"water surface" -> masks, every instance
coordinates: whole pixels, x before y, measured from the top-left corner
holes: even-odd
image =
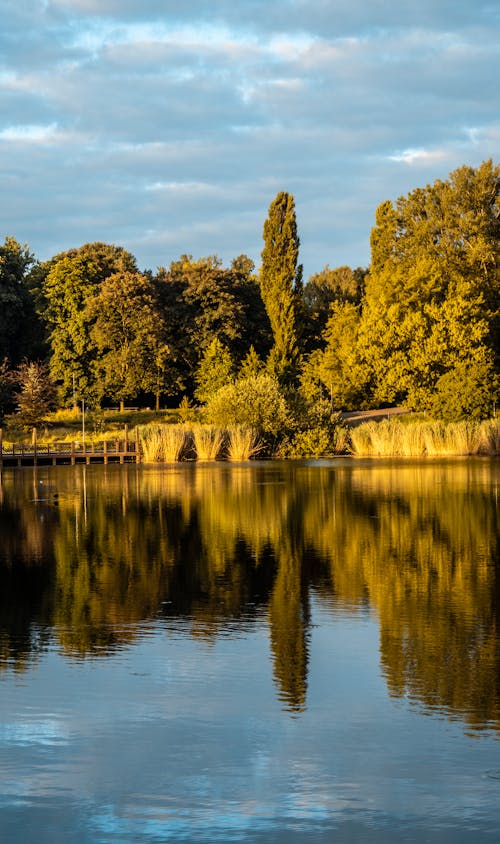
[[[194,464],[171,467],[101,466],[3,470],[0,496],[0,840],[5,843],[176,842],[475,842],[500,840],[500,600],[499,461],[478,459],[412,463],[340,459],[313,463]]]

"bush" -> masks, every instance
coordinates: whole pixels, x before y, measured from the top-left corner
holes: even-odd
[[[437,381],[435,393],[431,400],[430,411],[433,416],[448,421],[456,421],[464,419],[485,419],[492,416],[493,409],[499,398],[499,383],[491,365],[485,361],[460,361],[455,367],[444,374]]]
[[[261,373],[246,378],[240,379],[219,389],[206,405],[205,416],[208,422],[221,427],[230,428],[234,426],[241,426],[254,429],[260,434],[276,436],[280,434],[290,426],[290,416],[286,401],[278,382],[275,378],[265,373]]]

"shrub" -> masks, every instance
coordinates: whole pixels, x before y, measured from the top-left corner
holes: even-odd
[[[491,364],[486,361],[459,361],[455,367],[444,374],[437,381],[435,393],[431,400],[430,411],[433,416],[449,421],[454,421],[468,419],[485,419],[491,416],[493,408],[499,397],[499,382]]]
[[[297,432],[293,437],[287,450],[287,456],[296,457],[309,457],[316,458],[331,455],[334,451],[334,444],[329,431],[323,426],[317,426]]]
[[[260,434],[268,434],[276,436],[286,430],[290,423],[290,417],[286,401],[277,380],[266,373],[262,373],[238,380],[234,383],[227,384],[219,390],[207,403],[205,414],[207,421],[221,427],[241,426],[254,429]]]

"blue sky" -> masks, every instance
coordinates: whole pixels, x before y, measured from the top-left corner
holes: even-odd
[[[157,268],[187,252],[196,257],[217,253],[226,263],[244,251],[259,264],[264,218],[277,191],[286,190],[295,196],[305,278],[328,264],[368,265],[369,237],[377,204],[442,177],[461,164],[477,165],[487,157],[499,161],[500,129],[500,0],[317,0],[41,0],[1,0],[0,63],[0,239],[9,233],[29,245],[40,259],[87,241],[100,240],[123,245],[136,255],[140,268]]]

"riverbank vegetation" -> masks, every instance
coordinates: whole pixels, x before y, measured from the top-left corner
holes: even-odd
[[[371,235],[371,262],[369,268],[326,267],[304,282],[299,257],[300,246],[293,195],[280,191],[271,204],[263,228],[262,264],[258,270],[243,253],[226,266],[215,256],[195,259],[187,254],[155,270],[140,270],[133,255],[122,247],[98,242],[76,247],[42,262],[11,236],[0,247],[0,424],[13,439],[37,427],[45,437],[61,439],[61,427],[68,427],[68,438],[87,413],[88,436],[112,436],[118,424],[154,425],[142,435],[143,448],[154,455],[174,447],[175,434],[153,427],[162,423],[192,423],[191,433],[179,452],[191,451],[210,459],[227,451],[235,436],[219,431],[252,431],[254,454],[286,456],[315,456],[349,452],[369,454],[497,453],[478,423],[496,416],[500,377],[500,167],[488,160],[476,168],[464,166],[435,183],[378,206]],[[426,415],[427,427],[391,424],[358,428],[348,436],[339,411],[395,406]],[[123,413],[110,419],[108,407],[119,406]],[[126,414],[125,404],[137,405]]]

